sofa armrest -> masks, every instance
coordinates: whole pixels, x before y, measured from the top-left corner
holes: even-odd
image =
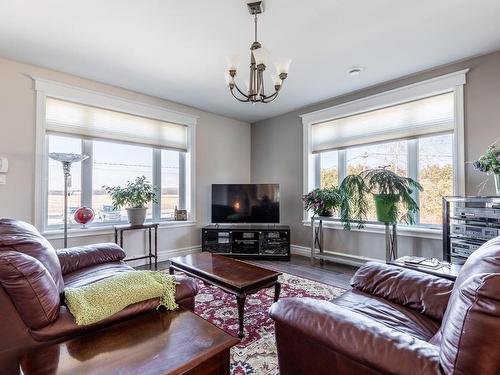
[[[442,320],[453,288],[454,282],[447,279],[417,271],[381,263],[369,262],[359,268],[351,280],[351,285],[355,288],[364,292],[390,301],[409,308],[438,321]]]
[[[270,315],[277,325],[315,345],[321,345],[354,361],[385,374],[441,374],[439,364],[439,348],[433,345],[402,332],[397,331],[378,322],[368,317],[330,302],[307,298],[290,298],[281,300],[271,306]],[[289,353],[298,356],[302,353]],[[317,360],[310,357],[311,361]],[[283,348],[277,348],[283,352]],[[281,345],[286,346],[286,342]]]
[[[57,253],[61,266],[62,275],[64,275],[82,268],[94,265],[123,260],[126,255],[123,249],[114,243],[101,243],[97,244],[63,249],[58,250]]]

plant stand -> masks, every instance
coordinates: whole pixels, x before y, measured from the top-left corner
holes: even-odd
[[[314,265],[316,259],[319,259],[320,264],[324,264],[324,260],[339,261],[338,254],[333,254],[325,251],[324,246],[324,228],[323,221],[341,223],[340,219],[327,217],[315,216],[311,218],[311,251],[310,260],[312,265]],[[398,257],[397,234],[397,225],[372,221],[370,221],[365,224],[385,224],[386,262],[395,261]]]
[[[386,253],[386,261],[389,262],[396,260],[398,257],[397,234],[397,225],[395,224],[385,223],[385,231]]]

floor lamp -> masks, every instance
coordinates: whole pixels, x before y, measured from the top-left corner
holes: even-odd
[[[65,153],[49,153],[49,157],[54,160],[61,162],[63,167],[64,179],[64,248],[68,247],[67,246],[67,234],[68,222],[67,218],[68,214],[68,187],[71,187],[71,176],[70,172],[71,164],[76,162],[80,162],[88,158],[88,156],[79,154]]]

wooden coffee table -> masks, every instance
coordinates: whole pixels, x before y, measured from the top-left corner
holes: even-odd
[[[282,274],[277,272],[241,261],[218,255],[207,252],[202,252],[185,256],[177,257],[170,259],[171,265],[169,270],[172,275],[177,270],[185,273],[217,287],[228,293],[235,295],[237,300],[238,307],[239,329],[238,337],[243,338],[244,307],[246,296],[255,293],[264,288],[274,287],[274,301],[276,302],[279,298],[281,286],[277,278]]]
[[[21,360],[23,375],[106,375],[113,374],[130,375],[134,374],[149,375],[188,375],[206,374],[215,375],[230,374],[230,347],[238,343],[238,339],[233,337],[195,314],[182,308],[164,313],[153,311],[61,343],[42,348],[26,355]]]

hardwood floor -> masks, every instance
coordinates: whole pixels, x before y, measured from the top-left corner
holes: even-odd
[[[296,255],[292,255],[290,262],[280,261],[252,261],[255,263],[265,267],[271,268],[278,271],[325,283],[347,289],[350,289],[349,281],[358,268],[356,267],[326,261],[321,266],[319,261],[315,261],[314,267],[311,263],[309,258],[307,257]]]
[[[311,265],[309,258],[297,255],[292,255],[290,262],[282,261],[258,260],[250,261],[256,264],[282,272],[287,273],[347,289],[351,288],[349,284],[350,279],[357,269],[356,267],[325,261],[322,266],[318,260],[315,265]],[[168,261],[158,263],[158,269],[163,270],[168,269],[169,265]],[[136,269],[148,269],[148,266],[141,266]]]

